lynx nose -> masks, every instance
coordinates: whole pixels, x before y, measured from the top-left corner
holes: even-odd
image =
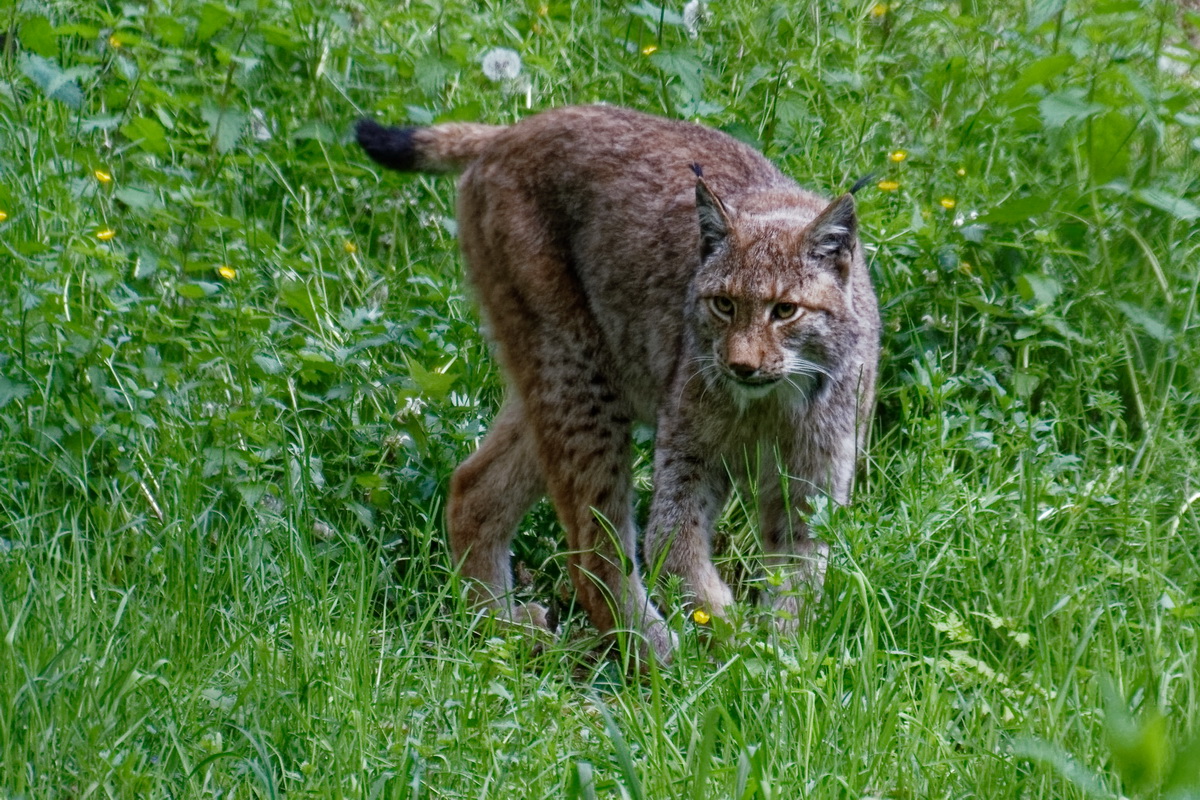
[[[730,363],[729,366],[730,369],[738,379],[745,380],[753,378],[756,376],[759,370],[757,366],[745,363]]]

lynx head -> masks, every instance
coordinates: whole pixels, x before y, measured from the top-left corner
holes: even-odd
[[[741,404],[783,390],[811,399],[839,373],[855,342],[851,276],[857,244],[857,223],[852,195],[845,194],[817,213],[809,197],[790,192],[771,192],[745,198],[736,210],[723,203],[698,174],[696,189],[701,264],[693,283],[693,322],[709,384],[726,388]]]

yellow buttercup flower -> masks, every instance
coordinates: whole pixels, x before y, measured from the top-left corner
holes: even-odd
[[[0,210],[0,222],[4,222],[8,217],[8,215],[6,211]]]
[[[885,180],[877,183],[877,188],[883,191],[892,192],[897,190],[901,187],[898,182],[890,180]]]
[[[115,33],[108,38],[108,42],[109,46],[115,49],[121,48],[123,44]]]
[[[110,173],[100,169],[97,169],[93,172],[95,179],[102,183],[110,183],[113,179]]]
[[[954,198],[950,197],[944,197],[939,200],[940,205],[944,208],[948,210],[952,209],[956,206],[956,202]]]
[[[647,56],[657,51],[658,48],[657,45],[652,44],[648,45],[641,50],[642,54]]]
[[[116,236],[116,231],[110,228],[106,228],[96,232],[95,234],[96,238],[102,241],[108,241],[112,239]]]
[[[709,623],[711,619],[710,615],[702,609],[696,609],[693,613],[692,617],[695,622],[701,625],[704,625]]]
[[[877,18],[886,14],[889,10],[888,4],[884,3],[876,3],[871,7],[870,12],[871,16]]]
[[[226,265],[222,265],[217,270],[219,275],[226,280],[234,280],[237,276],[236,270]]]
[[[965,168],[961,167],[956,170],[956,175],[960,177],[964,177],[967,174]]]
[[[908,155],[907,151],[901,149],[890,153],[888,157],[890,161],[897,163],[904,161]]]
[[[357,253],[358,249],[355,243],[349,241],[345,241],[343,247],[344,251],[348,254],[353,254]]]

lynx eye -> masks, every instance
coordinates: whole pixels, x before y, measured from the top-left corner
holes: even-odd
[[[777,321],[787,321],[797,317],[801,310],[798,304],[783,302],[774,305],[771,311],[772,318]]]
[[[714,314],[723,319],[728,319],[732,317],[735,307],[734,301],[731,298],[721,295],[708,298],[709,305]]]

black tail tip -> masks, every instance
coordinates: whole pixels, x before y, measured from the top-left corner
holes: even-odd
[[[382,125],[372,119],[363,117],[357,122],[355,132],[357,142],[372,159],[384,166],[398,171],[411,171],[416,169],[417,153],[413,135],[418,128],[408,127],[391,127]]]

